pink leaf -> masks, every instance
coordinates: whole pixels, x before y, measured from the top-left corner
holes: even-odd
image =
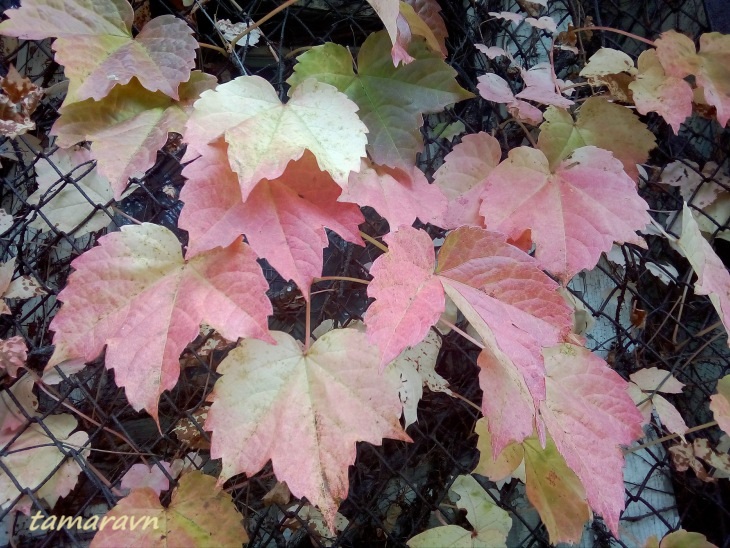
[[[325,333],[307,351],[289,335],[281,332],[272,332],[276,345],[250,339],[243,340],[218,367],[219,378],[211,396],[213,403],[208,413],[206,428],[212,430],[211,457],[223,459],[219,484],[237,473],[255,474],[271,459],[277,479],[286,483],[294,496],[306,497],[320,508],[329,526],[333,528],[338,505],[348,495],[348,467],[355,462],[356,444],[359,440],[379,445],[383,437],[411,441],[400,426],[401,405],[396,387],[377,371],[379,358],[377,349],[368,342],[365,335],[353,329],[339,329]]]
[[[195,52],[198,43],[192,36],[193,31],[185,22],[171,15],[164,15],[151,20],[134,39],[131,33],[133,14],[131,6],[123,0],[111,0],[96,2],[89,0],[68,0],[60,4],[52,0],[26,0],[19,9],[6,12],[10,19],[0,24],[0,34],[35,40],[53,37],[57,38],[53,45],[57,61],[65,67],[65,73],[70,82],[65,105],[88,99],[100,100],[108,94],[114,86],[127,84],[135,76],[141,85],[151,91],[159,91],[178,100],[178,86],[189,79],[191,71],[195,64]]]
[[[434,174],[434,185],[438,186],[448,199],[448,205],[440,226],[447,229],[453,229],[463,225],[483,226],[483,221],[479,212],[480,196],[484,189],[487,177],[499,162],[501,157],[501,148],[498,141],[488,133],[481,132],[464,136],[461,142],[444,158],[444,163]]]
[[[381,350],[381,370],[407,347],[416,345],[424,338],[429,328],[437,322],[445,307],[445,299],[442,285],[434,274],[435,256],[432,241],[426,232],[408,227],[403,227],[383,238],[389,247],[389,252],[377,258],[370,270],[373,280],[368,286],[368,296],[377,300],[367,309],[365,320],[369,340]]]
[[[626,391],[627,383],[600,358],[585,348],[569,344],[563,344],[544,351],[547,376],[546,382],[547,396],[540,408],[541,415],[558,449],[585,487],[588,502],[597,513],[601,514],[612,532],[618,535],[618,519],[624,507],[623,456],[620,445],[627,445],[644,434],[641,428],[642,417]]]
[[[152,489],[158,496],[164,491],[169,490],[169,479],[161,469],[160,466],[164,468],[170,476],[175,477],[169,463],[162,461],[158,464],[153,464],[150,466],[141,463],[133,465],[124,475],[121,480],[121,489],[126,490],[139,489],[145,487]]]
[[[684,79],[666,75],[655,50],[646,50],[639,56],[638,63],[639,72],[635,80],[627,86],[632,92],[633,100],[639,113],[657,112],[669,123],[675,133],[679,133],[680,126],[692,113],[693,92],[691,87]]]
[[[246,235],[249,244],[259,257],[265,257],[284,279],[293,279],[307,299],[313,278],[322,275],[323,250],[329,243],[324,227],[334,230],[346,240],[361,245],[358,226],[364,220],[358,207],[336,201],[341,191],[328,174],[319,170],[312,154],[306,151],[301,159],[290,163],[281,177],[272,181],[264,179],[257,184],[246,201],[242,202],[237,178],[228,166],[225,141],[220,140],[213,145],[205,147],[203,155],[185,167],[183,174],[189,179],[181,193],[181,200],[185,203],[180,218],[180,227],[190,232],[190,240],[187,258],[218,246],[227,246],[242,234]]]
[[[498,75],[492,73],[488,73],[479,77],[477,87],[482,97],[490,101],[506,104],[508,110],[510,114],[519,120],[534,125],[539,125],[542,121],[542,113],[537,107],[515,97],[508,83]]]
[[[595,266],[602,252],[608,252],[614,241],[640,244],[644,241],[634,233],[649,223],[648,206],[636,193],[634,182],[624,173],[622,163],[615,159],[610,152],[594,147],[581,147],[560,163],[551,174],[547,159],[541,151],[525,147],[511,149],[508,159],[495,168],[489,176],[480,211],[488,228],[516,237],[529,227],[537,247],[535,255],[542,267],[556,275],[565,283],[581,270]]]
[[[488,12],[490,16],[500,19],[508,21],[513,23],[518,24],[523,20],[523,16],[519,14],[505,11],[500,12]]]
[[[446,198],[437,186],[429,184],[423,172],[414,166],[409,173],[401,169],[376,165],[364,160],[359,173],[351,172],[347,187],[338,200],[344,202],[354,202],[363,207],[368,206],[373,207],[381,216],[387,220],[391,231],[397,230],[401,226],[411,226],[417,218],[426,223],[431,223],[441,226],[442,218],[446,205]]]
[[[630,375],[630,380],[637,384],[642,390],[650,392],[657,391],[666,393],[679,394],[685,385],[679,381],[669,372],[655,367],[644,368]]]
[[[666,74],[670,76],[682,79],[690,75],[694,75],[697,86],[703,89],[706,101],[717,109],[717,118],[720,125],[724,127],[730,118],[730,36],[714,32],[701,35],[700,40],[700,50],[697,54],[693,41],[686,36],[675,31],[671,30],[663,33],[661,37],[656,40],[656,53]]]
[[[158,225],[144,224],[122,227],[122,231],[102,237],[99,245],[80,256],[71,264],[75,269],[59,298],[64,304],[51,323],[56,349],[46,369],[69,359],[82,358],[88,361],[95,359],[107,344],[106,367],[114,369],[117,384],[125,387],[128,400],[135,410],[146,409],[156,421],[160,393],[175,387],[179,374],[179,358],[186,345],[198,335],[200,323],[205,322],[231,341],[243,336],[267,339],[267,317],[273,309],[265,295],[267,284],[250,248],[239,240],[228,247],[197,256],[187,262],[183,260],[178,240],[172,232]]]
[[[522,75],[525,85],[524,89],[515,96],[518,99],[530,100],[541,104],[550,105],[567,108],[574,104],[573,100],[568,99],[556,91],[556,85],[559,86],[563,84],[561,80],[555,79],[550,65],[546,63],[540,63],[526,71],[522,69]]]

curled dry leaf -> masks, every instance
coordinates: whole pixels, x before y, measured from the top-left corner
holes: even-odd
[[[4,93],[0,97],[0,135],[13,138],[35,128],[35,124],[30,118],[38,105],[44,93],[43,89],[32,83],[30,79],[21,76],[13,65],[11,64],[5,77],[0,77],[0,87]],[[4,232],[0,227],[0,233]]]
[[[203,431],[204,425],[207,418],[210,405],[206,404],[201,407],[192,413],[192,418],[186,417],[181,418],[176,424],[172,431],[180,442],[191,449],[202,450],[210,450],[210,441],[204,436]]]
[[[250,27],[253,22],[252,20],[248,19],[244,22],[233,23],[228,19],[220,19],[215,22],[215,26],[220,32],[225,40],[230,41],[234,40],[237,36]],[[254,46],[259,42],[261,35],[261,31],[257,28],[252,30],[243,38],[236,43],[237,46]]]
[[[632,96],[629,85],[634,81],[637,72],[632,58],[622,51],[610,48],[601,48],[592,56],[586,66],[581,70],[580,75],[588,80],[592,86],[606,86],[613,97],[622,102],[632,102]]]
[[[699,438],[690,443],[682,442],[669,448],[669,453],[673,464],[680,473],[686,471],[690,468],[695,472],[697,478],[705,482],[713,482],[717,481],[717,477],[721,477],[725,478],[730,477],[730,456],[726,453],[721,453],[710,447],[708,440]],[[714,473],[710,474],[702,462],[716,469]]]

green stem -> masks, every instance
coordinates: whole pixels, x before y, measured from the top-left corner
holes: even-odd
[[[371,236],[361,231],[360,230],[360,235],[362,238],[386,253],[388,252],[388,247]]]
[[[624,450],[624,454],[632,453],[640,450],[646,448],[659,444],[672,439],[680,437],[680,434],[672,434],[656,439],[644,444]],[[717,421],[713,421],[688,429],[683,435],[698,431],[717,425]]]

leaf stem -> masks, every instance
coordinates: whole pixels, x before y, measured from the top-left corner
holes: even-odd
[[[228,43],[227,49],[229,54],[232,53],[235,46],[241,39],[276,15],[280,12],[297,2],[299,0],[288,0],[254,23],[245,29],[232,40]]]
[[[629,448],[624,450],[624,454],[629,454],[664,442],[673,439],[680,437],[680,434],[671,434],[666,436],[656,439],[636,447]],[[709,428],[718,424],[717,421],[712,421],[707,423],[694,427],[688,429],[683,435]]]
[[[313,283],[318,283],[324,281],[347,281],[351,282],[364,284],[366,285],[370,283],[369,281],[357,278],[352,277],[338,276],[325,276],[323,277],[317,277],[313,279]]]
[[[198,47],[214,50],[220,53],[225,56],[228,56],[228,52],[225,49],[218,46],[213,45],[201,42],[198,42]]]
[[[485,348],[484,344],[478,341],[452,323],[442,317],[439,321],[478,347],[478,348],[483,349]]]
[[[610,27],[600,26],[587,26],[573,29],[573,32],[584,32],[597,30],[600,31],[605,31],[612,32],[626,36],[649,45],[649,46],[656,47],[656,43],[652,41],[637,35],[633,33]]]
[[[527,139],[530,143],[532,147],[537,149],[537,144],[534,140],[526,126],[519,120],[515,118],[513,118],[514,122],[516,122],[522,129]]]
[[[309,349],[311,337],[311,295],[306,299],[306,303],[305,332],[305,337],[304,352],[306,353]]]
[[[360,232],[360,236],[365,240],[373,245],[377,247],[381,250],[386,253],[388,252],[388,247],[371,236],[361,231]]]

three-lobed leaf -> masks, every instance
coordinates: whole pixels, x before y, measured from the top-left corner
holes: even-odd
[[[219,483],[238,473],[256,474],[270,458],[277,479],[285,481],[294,496],[305,497],[320,508],[329,526],[333,529],[338,506],[348,495],[348,467],[355,462],[356,442],[364,441],[379,445],[384,437],[410,442],[399,422],[401,407],[396,386],[378,373],[378,354],[364,334],[354,329],[338,329],[326,333],[307,349],[289,335],[281,332],[271,332],[276,345],[252,339],[244,339],[218,367],[219,378],[210,397],[212,403],[205,426],[212,434],[211,457],[223,459]]]
[[[146,409],[154,419],[158,420],[158,400],[162,392],[175,387],[180,371],[179,358],[186,345],[198,335],[200,323],[205,322],[231,341],[244,336],[269,340],[267,318],[273,308],[264,294],[268,286],[252,250],[240,240],[225,248],[219,248],[184,261],[177,237],[165,227],[146,223],[127,227],[99,239],[100,245],[86,252],[73,262],[74,272],[58,297],[64,304],[51,323],[56,348],[47,366],[47,370],[67,360],[80,359],[90,361],[97,358],[106,344],[106,366],[114,371],[117,384],[124,387],[130,404],[137,410]]]
[[[0,24],[0,34],[34,40],[54,37],[55,60],[65,67],[65,73],[70,82],[65,105],[88,99],[101,100],[116,86],[127,84],[135,77],[147,90],[160,92],[178,100],[178,86],[189,79],[195,60],[197,41],[192,37],[193,31],[185,22],[171,15],[165,15],[152,19],[134,39],[131,30],[134,16],[132,6],[125,0],[24,0],[20,8],[7,11],[8,20]]]
[[[423,114],[440,112],[448,105],[474,96],[459,86],[455,79],[456,72],[436,53],[427,50],[424,42],[414,41],[409,50],[416,60],[406,66],[394,67],[388,55],[389,41],[384,31],[370,35],[362,45],[357,58],[357,74],[353,69],[353,60],[348,50],[342,46],[330,43],[315,47],[299,56],[292,75],[287,81],[292,85],[298,85],[309,77],[333,85],[358,105],[360,117],[368,129],[368,155],[377,164],[410,170],[415,162],[417,154],[423,150],[423,141],[419,129],[423,123]]]

